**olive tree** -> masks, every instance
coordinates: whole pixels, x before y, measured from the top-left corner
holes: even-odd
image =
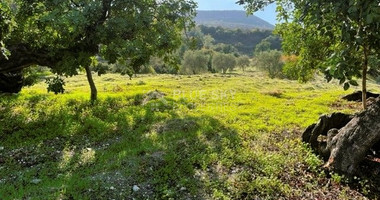
[[[227,71],[228,70],[231,72],[233,70],[237,63],[236,61],[236,57],[235,56],[231,54],[219,53],[215,53],[213,56],[212,61],[212,65],[216,70],[225,74]]]
[[[240,66],[243,71],[244,72],[247,66],[248,67],[250,64],[250,58],[248,56],[244,55],[242,57],[241,55],[238,59],[237,57],[237,66]]]
[[[185,52],[181,70],[180,69],[180,73],[185,74],[197,74],[204,73],[208,71],[208,63],[209,57],[201,50],[192,51],[190,50]]]
[[[276,50],[272,50],[270,51],[266,51],[262,52],[255,57],[259,69],[260,69],[268,73],[269,77],[272,78],[281,78],[283,74],[282,75],[283,65],[284,65],[281,59],[282,54],[281,53],[281,52]]]

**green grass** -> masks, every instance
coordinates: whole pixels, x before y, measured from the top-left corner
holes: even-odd
[[[0,155],[0,199],[180,199],[248,199],[263,198],[267,199],[328,198],[363,198],[362,189],[354,190],[339,181],[330,182],[329,176],[317,169],[323,163],[302,144],[300,137],[303,130],[318,119],[319,115],[336,111],[351,113],[360,108],[360,104],[345,102],[339,99],[345,93],[340,86],[316,81],[306,84],[286,80],[268,79],[258,71],[245,74],[186,76],[161,75],[153,76],[140,76],[131,80],[122,76],[111,74],[95,78],[99,93],[99,101],[92,106],[89,102],[89,89],[84,75],[67,79],[66,93],[62,95],[47,93],[45,84],[41,83],[29,88],[16,95],[4,95],[0,97]],[[147,100],[145,94],[156,89],[167,95],[162,99]],[[138,186],[141,190],[133,191],[133,186]],[[333,180],[341,180],[335,174]]]

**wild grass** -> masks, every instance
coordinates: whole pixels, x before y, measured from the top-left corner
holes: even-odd
[[[56,95],[46,92],[46,85],[42,83],[23,89],[20,94],[0,96],[0,199],[225,199],[264,199],[339,198],[356,199],[365,198],[361,190],[352,189],[338,181],[330,182],[329,175],[318,169],[323,162],[300,141],[301,132],[322,114],[337,111],[352,113],[360,109],[360,104],[342,101],[339,97],[352,91],[344,91],[339,86],[318,81],[302,84],[294,81],[268,79],[258,71],[245,74],[210,74],[194,76],[177,76],[171,75],[139,76],[131,80],[123,76],[110,74],[95,78],[99,93],[99,100],[93,106],[89,102],[89,89],[84,75],[66,79],[66,94]],[[163,98],[146,100],[146,94],[156,90],[163,94]],[[338,175],[332,180],[340,180]]]

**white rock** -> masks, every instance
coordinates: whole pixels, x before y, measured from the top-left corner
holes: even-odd
[[[0,149],[0,151],[5,149],[4,148],[4,147],[1,146]]]
[[[40,183],[42,180],[40,179],[33,179],[31,182],[31,183],[36,184]]]
[[[111,185],[110,190],[114,190],[116,189],[112,186]]]
[[[185,187],[182,187],[181,186],[180,191],[184,191],[188,188]]]
[[[133,189],[134,192],[136,192],[140,190],[140,188],[136,185],[134,185],[132,189]]]

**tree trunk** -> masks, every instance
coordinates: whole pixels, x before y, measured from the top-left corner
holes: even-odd
[[[340,129],[336,136],[332,138],[332,139],[328,145],[331,152],[330,157],[328,161],[325,166],[346,173],[350,174],[354,174],[357,167],[364,159],[369,149],[373,147],[376,143],[380,141],[380,101],[378,100],[377,102],[372,104],[369,108],[356,116],[344,127]]]
[[[366,46],[364,46],[364,60],[362,70],[362,103],[364,111],[366,108],[367,110],[367,100],[366,102],[367,96],[366,98],[367,90],[366,81],[367,77],[368,63],[368,51]]]
[[[91,92],[91,102],[94,103],[97,99],[97,89],[93,80],[92,74],[91,70],[89,66],[86,66],[84,67],[86,72],[88,82],[90,86]]]
[[[324,166],[336,171],[351,175],[355,174],[359,164],[371,153],[370,149],[376,148],[380,141],[380,99],[378,98],[375,103],[371,104],[366,110],[354,116],[346,115],[339,113],[321,116],[319,122],[308,127],[303,135],[303,141],[310,144],[313,150],[321,155],[327,162]],[[327,139],[321,141],[317,139],[321,135],[327,135]]]
[[[20,92],[23,85],[23,80],[22,71],[13,71],[15,72],[1,73],[0,74],[0,94],[1,92],[6,93],[16,93]]]

